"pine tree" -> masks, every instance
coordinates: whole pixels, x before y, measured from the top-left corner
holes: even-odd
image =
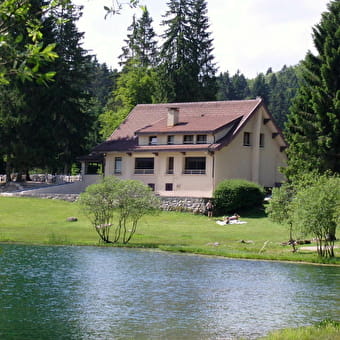
[[[207,14],[207,4],[205,0],[193,0],[189,3],[191,15],[189,17],[189,24],[191,28],[191,47],[193,72],[196,76],[196,89],[194,98],[191,99],[194,101],[201,101],[216,100],[217,85],[215,75],[217,70],[214,61],[213,63],[214,57],[212,53],[213,49],[213,40],[209,31],[209,22]]]
[[[64,172],[67,173],[76,156],[81,155],[84,151],[85,141],[89,132],[92,122],[86,109],[89,101],[91,98],[89,89],[91,64],[91,57],[86,50],[82,48],[81,43],[84,33],[78,31],[76,24],[81,15],[81,7],[67,5],[59,13],[59,19],[62,19],[61,23],[54,21],[54,37],[51,38],[57,42],[56,49],[59,57],[55,64],[55,68],[57,73],[53,84],[48,91],[54,95],[50,99],[49,110],[52,117],[53,131],[52,137],[55,145],[55,164],[64,164]]]
[[[16,88],[21,105],[19,109],[15,107],[11,113],[11,117],[16,119],[15,130],[17,137],[8,142],[6,146],[12,159],[7,158],[11,166],[15,167],[19,172],[34,167],[48,168],[52,170],[67,170],[76,157],[84,152],[85,141],[92,123],[87,110],[89,98],[89,66],[90,58],[80,44],[83,34],[77,31],[75,24],[80,14],[74,6],[66,6],[61,8],[56,8],[52,15],[45,17],[42,23],[43,41],[46,45],[56,43],[56,51],[59,57],[47,66],[57,71],[53,81],[47,87],[32,82],[23,84],[17,83]],[[8,133],[12,130],[9,126]],[[44,71],[43,65],[40,70]]]
[[[238,70],[234,76],[233,74],[232,80],[233,90],[234,88],[233,100],[241,100],[245,99],[249,96],[250,92],[250,91],[247,80],[243,74]]]
[[[322,19],[313,29],[313,40],[317,52],[316,56],[309,51],[303,63],[303,82],[294,101],[286,126],[287,136],[289,144],[288,154],[289,160],[286,174],[289,178],[293,178],[303,171],[317,170],[321,172],[328,170],[339,173],[340,169],[340,91],[339,87],[340,77],[340,0],[333,0],[328,5],[328,11],[322,14]]]
[[[259,97],[257,96],[262,97],[262,98],[267,105],[269,98],[269,88],[266,82],[265,76],[261,73],[257,75],[251,88],[251,96],[254,98]]]
[[[289,67],[285,66],[278,72],[269,74],[266,79],[269,87],[268,107],[274,118],[279,127],[283,129],[289,113],[289,109],[291,105],[292,100],[295,96],[298,88],[298,72],[299,66],[291,66]]]
[[[123,66],[130,62],[131,65],[131,60],[137,61],[139,65],[142,65],[143,67],[156,66],[158,58],[157,42],[155,39],[156,35],[152,26],[153,21],[146,7],[145,7],[142,15],[140,19],[136,20],[135,16],[133,16],[133,23],[127,28],[131,33],[127,35],[127,39],[123,41],[127,44],[122,48],[123,53],[119,56],[120,60],[120,65]]]
[[[168,10],[165,15],[166,20],[161,23],[167,27],[163,36],[164,42],[162,46],[160,55],[161,63],[159,71],[163,80],[163,83],[166,88],[165,92],[169,94],[168,100],[171,102],[176,102],[189,101],[193,94],[191,90],[191,85],[194,84],[194,79],[190,71],[190,43],[188,38],[190,35],[190,25],[188,19],[189,4],[187,0],[171,0],[168,4]]]
[[[228,70],[227,72],[221,73],[220,74],[217,79],[217,85],[218,89],[217,94],[217,100],[230,100],[234,99],[234,89]]]
[[[208,31],[209,26],[207,16],[206,1],[202,0],[197,1],[187,0],[172,0],[167,3],[169,8],[165,15],[166,20],[163,21],[163,25],[167,27],[163,36],[164,40],[161,51],[161,62],[160,71],[163,85],[166,86],[165,91],[169,101],[181,102],[205,100],[210,100],[215,98],[216,91],[215,78],[216,69],[213,63],[212,49],[212,40]]]

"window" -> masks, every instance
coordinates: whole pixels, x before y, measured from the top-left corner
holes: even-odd
[[[184,135],[183,140],[183,144],[193,144],[194,140],[194,136],[192,135]]]
[[[148,186],[152,189],[150,190],[155,191],[155,184],[153,183],[148,183]]]
[[[259,146],[259,147],[263,148],[264,146],[264,134],[262,133],[260,133]]]
[[[114,174],[121,174],[122,172],[122,157],[115,157],[114,164]]]
[[[173,174],[174,172],[174,157],[168,157],[167,162],[167,174]]]
[[[166,183],[165,186],[165,190],[168,191],[173,191],[173,183]]]
[[[174,144],[174,135],[168,135],[167,138],[167,144],[170,145]]]
[[[185,160],[185,165],[184,174],[205,174],[206,172],[206,158],[204,157],[186,157]]]
[[[251,134],[248,132],[244,132],[243,139],[243,145],[246,146],[250,146],[251,144]]]
[[[134,173],[137,174],[153,174],[154,172],[154,158],[135,158],[135,169]]]
[[[206,144],[207,140],[207,135],[197,135],[196,142],[198,144]]]
[[[149,136],[149,145],[156,145],[157,143],[157,136]]]

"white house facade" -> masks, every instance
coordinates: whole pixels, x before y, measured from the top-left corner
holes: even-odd
[[[132,179],[139,180],[148,185],[160,196],[193,197],[211,197],[218,183],[225,179],[240,178],[255,182],[265,187],[273,187],[284,180],[278,169],[286,164],[285,149],[287,145],[282,135],[260,97],[254,100],[159,104],[142,104],[135,107],[124,121],[105,142],[95,147],[92,153],[104,156],[104,176],[115,175],[122,179]]]

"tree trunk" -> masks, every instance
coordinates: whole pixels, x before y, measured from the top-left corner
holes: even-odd
[[[29,175],[29,170],[27,169],[26,171],[25,169],[26,181],[31,181],[30,174]]]
[[[6,183],[12,182],[11,181],[11,165],[9,160],[7,160],[6,163]]]
[[[23,182],[23,178],[22,173],[20,170],[17,174],[16,178],[16,182]]]

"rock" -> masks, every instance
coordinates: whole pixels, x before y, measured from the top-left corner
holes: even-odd
[[[79,220],[75,217],[68,217],[66,220],[69,222],[75,222]]]

